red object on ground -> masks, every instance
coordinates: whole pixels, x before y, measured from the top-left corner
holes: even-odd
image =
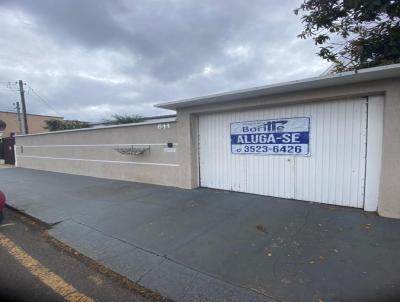
[[[5,194],[1,191],[0,192],[0,211],[2,211],[3,210],[5,206],[6,198]]]

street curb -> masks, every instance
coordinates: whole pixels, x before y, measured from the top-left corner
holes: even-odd
[[[85,255],[68,245],[53,237],[46,231],[45,233],[47,241],[49,242],[58,249],[63,251],[80,260],[84,263],[117,281],[128,287],[130,289],[141,295],[146,298],[150,298],[155,301],[164,302],[173,302],[173,300],[169,299],[154,291],[150,289],[144,287],[134,282],[128,278],[116,272],[104,265],[89,257]]]
[[[26,218],[34,222],[34,223],[39,225],[43,228],[48,229],[50,229],[55,225],[59,223],[50,224],[43,221],[33,216],[26,213],[26,212],[15,207],[10,205],[11,204],[6,203],[6,208],[13,211]]]
[[[59,223],[49,224],[44,222],[6,203],[6,208],[16,213],[24,221],[42,229],[46,241],[59,250],[67,253],[71,256],[81,261],[85,264],[95,269],[101,273],[114,280],[138,294],[146,298],[149,298],[158,302],[172,302],[174,301],[150,289],[144,287],[134,282],[128,278],[116,272],[93,259],[83,254],[75,249],[52,236],[48,232],[52,227]]]

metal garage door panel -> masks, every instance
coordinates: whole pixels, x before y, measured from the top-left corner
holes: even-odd
[[[295,172],[295,199],[362,208],[363,207],[364,197],[365,173],[367,104],[365,99],[357,99],[338,102],[330,102],[308,106],[307,111],[312,117],[311,144],[311,154],[310,158],[298,157],[294,158]]]
[[[366,120],[367,112],[365,99],[357,99],[320,103],[314,103],[247,111],[210,114],[200,116],[199,125],[200,180],[202,186],[207,187],[265,195],[356,207],[363,207],[364,193],[366,133]],[[230,124],[234,122],[280,118],[302,117],[311,117],[310,145],[311,151],[311,156],[299,156],[231,154],[230,143]]]

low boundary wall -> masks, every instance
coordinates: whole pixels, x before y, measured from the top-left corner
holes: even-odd
[[[16,166],[21,167],[42,170],[98,177],[172,186],[178,186],[178,171],[176,121],[175,117],[161,122],[147,122],[125,125],[121,125],[97,128],[79,129],[17,136],[15,149],[16,157]]]

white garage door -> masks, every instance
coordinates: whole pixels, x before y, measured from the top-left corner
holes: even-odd
[[[366,99],[358,98],[330,102],[305,104],[247,111],[218,113],[199,116],[199,141],[200,175],[201,186],[206,187],[324,203],[363,208],[365,176],[367,108]]]

